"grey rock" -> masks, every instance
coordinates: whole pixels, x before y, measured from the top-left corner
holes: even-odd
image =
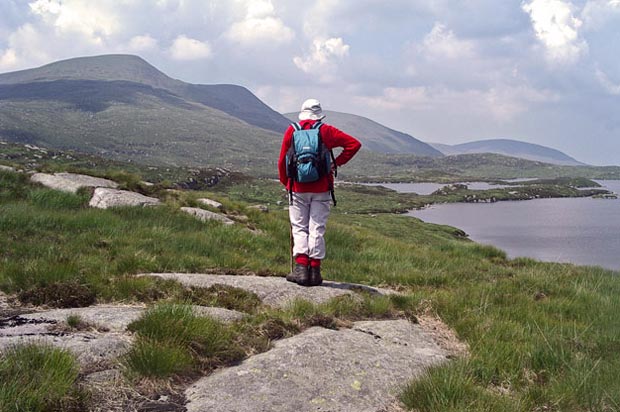
[[[66,192],[75,193],[82,187],[104,187],[115,188],[118,186],[116,182],[106,179],[99,178],[86,175],[67,173],[46,174],[44,173],[36,173],[31,176],[31,181],[39,183],[49,188]]]
[[[16,172],[16,168],[15,170],[13,167],[2,165],[0,165],[0,171],[3,171]]]
[[[201,204],[219,209],[220,209],[224,206],[219,202],[206,198],[199,198],[201,199],[197,199],[197,202]]]
[[[338,331],[315,327],[293,337],[276,342],[275,347],[268,352],[251,357],[237,366],[225,369],[199,380],[186,391],[188,412],[210,411],[215,412],[279,412],[298,411],[378,412],[391,403],[401,387],[414,378],[419,376],[429,367],[446,362],[448,354],[431,339],[419,325],[415,325],[405,320],[356,322],[353,328]]]
[[[111,207],[128,206],[152,206],[159,205],[160,203],[159,199],[142,195],[141,194],[128,191],[105,188],[97,188],[94,193],[89,203],[89,206],[97,208],[106,209]]]
[[[204,222],[208,220],[213,220],[221,222],[226,225],[230,225],[234,224],[234,221],[230,219],[223,215],[198,208],[185,207],[181,207],[180,210],[191,215]]]
[[[117,384],[123,381],[123,376],[121,371],[117,369],[108,369],[99,371],[89,374],[85,376],[84,380],[87,385],[97,386],[111,383],[113,384]]]
[[[118,307],[101,305],[96,307],[52,310],[42,312],[18,315],[0,320],[0,352],[13,345],[31,343],[47,344],[66,349],[74,353],[82,365],[89,365],[113,359],[129,350],[132,339],[131,335],[122,333],[128,323],[136,319],[144,309],[135,307]],[[62,326],[69,315],[78,315],[85,321],[110,331],[107,332],[93,330],[73,332]]]
[[[113,331],[122,332],[126,330],[127,325],[136,320],[141,316],[145,309],[144,307],[130,306],[96,305],[95,306],[80,308],[58,309],[24,315],[21,316],[26,319],[41,321],[62,322],[66,322],[67,317],[71,315],[79,316],[82,320],[97,327]]]
[[[324,281],[321,287],[303,287],[287,281],[281,277],[237,276],[201,274],[167,273],[152,273],[145,276],[153,276],[165,279],[174,279],[187,286],[209,287],[218,284],[222,284],[239,288],[253,292],[266,304],[275,307],[282,307],[297,299],[303,299],[317,303],[325,302],[335,297],[347,294],[352,294],[355,289],[362,290],[378,294],[389,294],[394,292],[388,290],[353,284]]]
[[[125,353],[129,350],[132,340],[131,336],[119,333],[80,332],[71,334],[65,333],[47,332],[49,333],[39,333],[15,335],[4,336],[0,335],[0,353],[12,346],[31,343],[44,344],[50,345],[68,350],[75,354],[80,364],[84,366],[111,360]]]

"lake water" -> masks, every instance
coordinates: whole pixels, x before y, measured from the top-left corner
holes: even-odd
[[[615,270],[620,270],[620,200],[581,198],[569,198],[565,199],[540,199],[524,201],[507,201],[488,204],[484,203],[473,204],[465,203],[435,205],[422,210],[411,211],[409,214],[428,222],[453,226],[465,230],[475,242],[494,245],[507,252],[510,257],[525,256],[545,261],[566,262],[584,265],[596,265]],[[620,181],[597,181],[606,188],[616,193],[620,193]],[[398,185],[389,185],[392,189],[399,190]]]

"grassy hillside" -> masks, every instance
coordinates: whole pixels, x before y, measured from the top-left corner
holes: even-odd
[[[201,104],[221,111],[255,126],[280,133],[288,123],[284,117],[270,108],[244,87],[233,85],[195,85],[171,78],[154,67],[140,57],[131,55],[103,55],[70,59],[52,63],[38,68],[0,74],[0,85],[31,85],[36,88],[43,83],[60,81],[128,82],[146,86],[173,94],[179,99]],[[64,82],[65,88],[57,90],[55,96],[62,98],[66,94],[73,94],[72,82]],[[117,99],[122,99],[123,93],[117,90],[114,94]],[[0,96],[6,92],[6,88],[0,87]],[[29,98],[28,96],[16,97],[20,99]]]
[[[186,101],[162,90],[127,82],[59,81],[47,83],[7,86],[10,90],[21,89],[3,97],[0,115],[0,139],[23,142],[58,149],[76,149],[105,156],[113,159],[162,165],[205,166],[233,167],[239,170],[275,170],[274,154],[279,150],[280,136],[266,130],[254,127],[221,111],[202,105]],[[55,97],[58,89],[67,89],[66,82],[72,82],[71,93]],[[17,95],[29,94],[28,99],[11,98]]]
[[[620,381],[616,378],[620,362],[617,353],[620,330],[619,308],[620,278],[602,269],[538,262],[528,259],[509,260],[502,251],[465,240],[454,228],[426,224],[413,218],[388,214],[372,215],[352,213],[351,204],[343,201],[331,216],[327,236],[329,253],[323,270],[328,279],[397,287],[404,293],[397,306],[420,316],[437,316],[447,322],[469,346],[471,354],[436,369],[404,390],[401,398],[410,409],[421,411],[522,411],[545,410],[578,411],[613,411],[620,405]],[[248,204],[231,200],[225,192],[185,192],[166,195],[163,208],[95,210],[85,208],[86,194],[64,194],[29,184],[25,175],[0,170],[0,290],[22,296],[44,296],[49,286],[78,285],[93,293],[98,301],[177,301],[180,288],[173,283],[134,277],[138,273],[153,271],[201,272],[210,270],[244,273],[249,271],[282,276],[288,269],[288,221],[286,212],[277,208],[266,214],[247,208]],[[176,211],[179,205],[193,205],[196,197],[205,195],[222,201],[226,210],[248,215],[248,222],[231,227],[197,221]],[[366,203],[382,202],[381,196],[365,195]],[[261,234],[248,234],[246,226],[261,230]],[[225,191],[233,194],[234,185]]]

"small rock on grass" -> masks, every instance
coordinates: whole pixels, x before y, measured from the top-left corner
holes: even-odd
[[[89,206],[96,208],[106,209],[111,207],[128,206],[154,206],[160,204],[160,199],[145,196],[138,193],[128,191],[105,188],[97,188],[94,193],[89,203]]]
[[[201,199],[197,199],[197,202],[206,206],[209,206],[217,209],[221,209],[223,206],[221,203],[211,199],[205,198],[199,198]]]
[[[208,220],[213,220],[221,222],[227,225],[233,225],[234,221],[223,215],[205,210],[204,209],[187,207],[182,207],[180,210],[191,215],[204,222]]]

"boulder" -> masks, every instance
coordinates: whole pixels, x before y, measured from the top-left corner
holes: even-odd
[[[0,165],[0,171],[3,171],[16,172],[16,168],[15,170],[13,167],[2,165]]]
[[[223,215],[198,208],[185,207],[181,207],[181,211],[189,214],[204,222],[208,220],[214,220],[224,223],[222,224],[230,225],[234,224],[234,221]]]
[[[168,273],[152,273],[143,275],[175,280],[186,286],[209,287],[217,284],[221,284],[239,288],[255,293],[265,304],[275,307],[283,307],[297,299],[304,299],[316,303],[323,303],[335,297],[347,294],[353,294],[355,290],[364,290],[370,293],[379,294],[387,294],[394,293],[393,291],[360,285],[326,281],[319,287],[304,287],[287,281],[282,277],[238,276],[202,274]]]
[[[394,402],[394,397],[411,379],[419,376],[429,367],[446,362],[449,354],[435,343],[420,326],[405,320],[355,322],[351,329],[335,330],[313,327],[296,336],[276,342],[273,349],[247,359],[239,365],[219,371],[198,381],[186,390],[187,411],[238,412],[272,411],[277,412],[300,411],[378,412]]]
[[[46,187],[72,193],[76,193],[81,187],[102,187],[115,188],[118,186],[116,182],[106,179],[94,177],[86,175],[67,173],[46,174],[44,173],[36,173],[31,176],[31,181],[39,183]]]
[[[152,206],[160,204],[160,199],[145,196],[138,193],[128,191],[105,188],[97,188],[94,193],[89,203],[89,206],[97,208],[106,209],[111,207],[128,206]]]
[[[221,209],[223,206],[221,203],[207,198],[199,198],[201,199],[197,199],[197,202],[206,206],[209,206],[217,209]]]

